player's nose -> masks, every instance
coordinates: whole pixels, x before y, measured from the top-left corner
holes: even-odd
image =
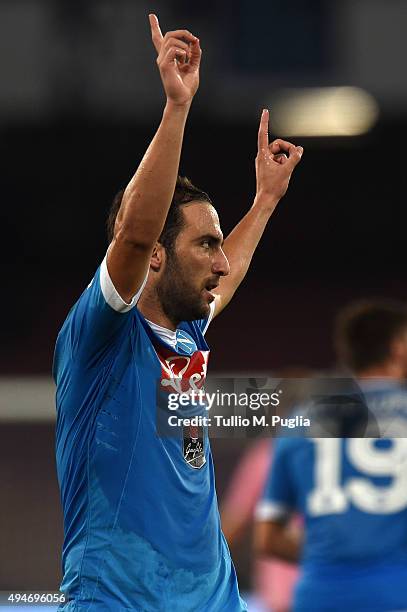
[[[217,254],[213,261],[212,268],[212,272],[220,276],[227,276],[230,272],[230,266],[227,258],[225,253],[224,253],[223,249],[219,249]]]

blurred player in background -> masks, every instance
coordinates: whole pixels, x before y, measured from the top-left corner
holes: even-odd
[[[262,438],[252,444],[244,455],[235,472],[221,503],[222,530],[233,553],[246,532],[253,523],[255,507],[261,497],[267,475],[271,466],[272,458],[272,448],[269,438]],[[261,557],[252,559],[253,567],[252,575],[254,596],[253,608],[259,611],[288,612],[291,607],[293,587],[298,578],[298,570],[296,566],[280,560]],[[249,606],[250,612],[253,607]]]
[[[232,476],[231,480],[221,502],[221,517],[223,533],[233,553],[248,531],[253,527],[255,509],[262,494],[267,476],[271,467],[273,450],[270,438],[261,438],[253,443],[244,454]],[[293,564],[281,560],[254,556],[252,560],[252,575],[253,597],[249,603],[249,609],[258,612],[266,611],[287,612],[291,609],[293,588],[298,578],[298,568]],[[302,402],[308,396],[309,382],[315,374],[312,370],[302,367],[290,367],[273,373],[273,378],[283,378],[279,383],[279,388],[284,388],[284,416],[295,405]],[[302,529],[302,522],[298,515],[292,518],[293,526]],[[267,379],[263,379],[262,384],[266,384]]]
[[[255,546],[258,553],[302,564],[302,574],[295,591],[294,611],[333,612],[393,612],[407,609],[407,439],[407,393],[403,385],[407,372],[407,310],[404,304],[379,302],[353,304],[338,317],[336,340],[339,358],[353,372],[363,392],[366,403],[375,416],[386,438],[279,438],[276,443],[273,463],[265,489],[263,501],[258,505]],[[293,511],[299,511],[305,516],[305,542],[287,529],[287,521]]]
[[[253,206],[224,242],[217,214],[208,196],[184,179],[177,179],[184,129],[193,97],[198,89],[201,54],[199,39],[186,30],[169,31],[163,38],[156,16],[150,15],[152,38],[158,54],[157,62],[167,99],[162,121],[137,171],[121,198],[116,198],[109,222],[113,236],[106,256],[90,284],[70,312],[59,334],[55,351],[54,374],[57,385],[57,466],[64,514],[63,587],[69,601],[62,610],[113,612],[118,610],[234,612],[247,609],[239,595],[234,568],[221,530],[215,491],[213,467],[207,432],[202,428],[180,428],[178,437],[159,438],[156,433],[157,382],[175,384],[175,378],[196,383],[205,379],[209,350],[203,336],[211,319],[226,306],[246,273],[254,250],[275,207],[287,189],[290,177],[302,154],[302,149],[284,141],[268,142],[268,111],[262,113],[256,162],[257,191]],[[225,162],[232,163],[235,150]]]

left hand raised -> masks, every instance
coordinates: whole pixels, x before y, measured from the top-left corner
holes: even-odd
[[[292,173],[294,169],[301,159],[303,152],[303,148],[283,140],[278,139],[269,144],[268,130],[269,122],[269,113],[267,109],[262,111],[258,135],[258,151],[256,159],[256,174],[257,190],[256,197],[269,202],[274,206],[286,193]]]

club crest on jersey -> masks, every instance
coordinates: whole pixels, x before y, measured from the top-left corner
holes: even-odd
[[[206,462],[204,444],[204,432],[203,427],[195,426],[183,426],[183,455],[186,462],[194,469],[200,469]]]
[[[193,354],[196,350],[196,344],[192,337],[184,330],[178,328],[176,334],[177,344],[177,348],[183,352],[189,355]]]

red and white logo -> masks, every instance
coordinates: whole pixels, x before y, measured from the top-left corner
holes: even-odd
[[[191,356],[185,356],[174,353],[167,349],[160,347],[157,352],[161,365],[161,387],[165,389],[170,393],[187,393],[193,391],[198,391],[202,389],[206,378],[209,355],[209,351],[196,350]]]

